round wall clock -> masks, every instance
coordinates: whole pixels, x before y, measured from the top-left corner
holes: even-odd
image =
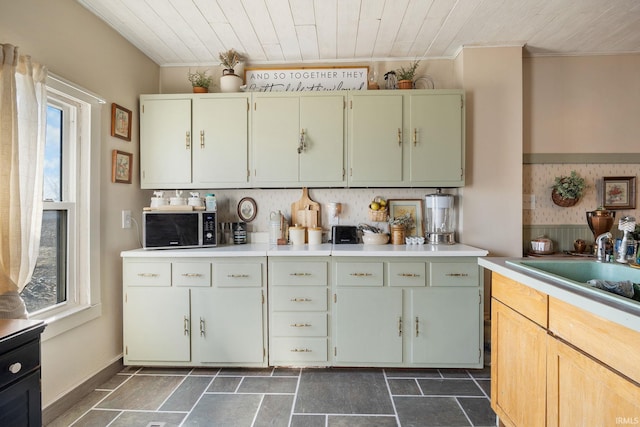
[[[240,219],[245,222],[250,222],[254,220],[256,216],[257,212],[257,208],[256,203],[254,199],[249,197],[246,197],[241,199],[238,205],[237,209],[237,213]]]

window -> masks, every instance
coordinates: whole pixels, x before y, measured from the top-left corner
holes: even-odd
[[[52,320],[63,318],[74,313],[99,306],[99,166],[100,104],[105,102],[86,91],[50,75],[47,85],[47,122],[45,152],[43,193],[44,207],[39,257],[31,281],[21,292],[30,317]]]

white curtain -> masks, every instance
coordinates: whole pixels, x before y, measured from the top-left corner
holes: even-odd
[[[0,252],[0,318],[27,318],[27,312],[19,293],[30,280],[38,257],[41,230],[43,169],[46,122],[46,67],[31,62],[30,56],[18,54],[18,48],[9,44],[0,44]]]

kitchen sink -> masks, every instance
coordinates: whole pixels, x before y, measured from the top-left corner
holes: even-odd
[[[610,263],[603,263],[594,261],[580,260],[559,260],[555,261],[543,260],[508,260],[507,263],[513,266],[542,277],[572,287],[578,286],[585,287],[597,292],[602,291],[591,286],[586,282],[593,279],[611,281],[615,282],[628,280],[635,284],[640,283],[640,269],[633,268],[626,264]],[[635,286],[637,294],[639,286]],[[633,299],[637,298],[636,294]]]

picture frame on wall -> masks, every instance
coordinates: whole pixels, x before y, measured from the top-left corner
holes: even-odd
[[[132,179],[133,154],[117,150],[112,150],[112,183],[123,183],[132,184]]]
[[[132,115],[132,111],[112,102],[111,130],[111,136],[123,139],[127,141],[131,141]]]
[[[405,231],[405,235],[408,237],[424,237],[424,219],[422,199],[389,199],[387,202],[387,206],[389,210],[389,218],[394,218],[402,216],[408,212],[414,223],[414,227]]]
[[[603,177],[602,194],[603,207],[610,210],[636,209],[636,176],[621,176],[619,177]]]

